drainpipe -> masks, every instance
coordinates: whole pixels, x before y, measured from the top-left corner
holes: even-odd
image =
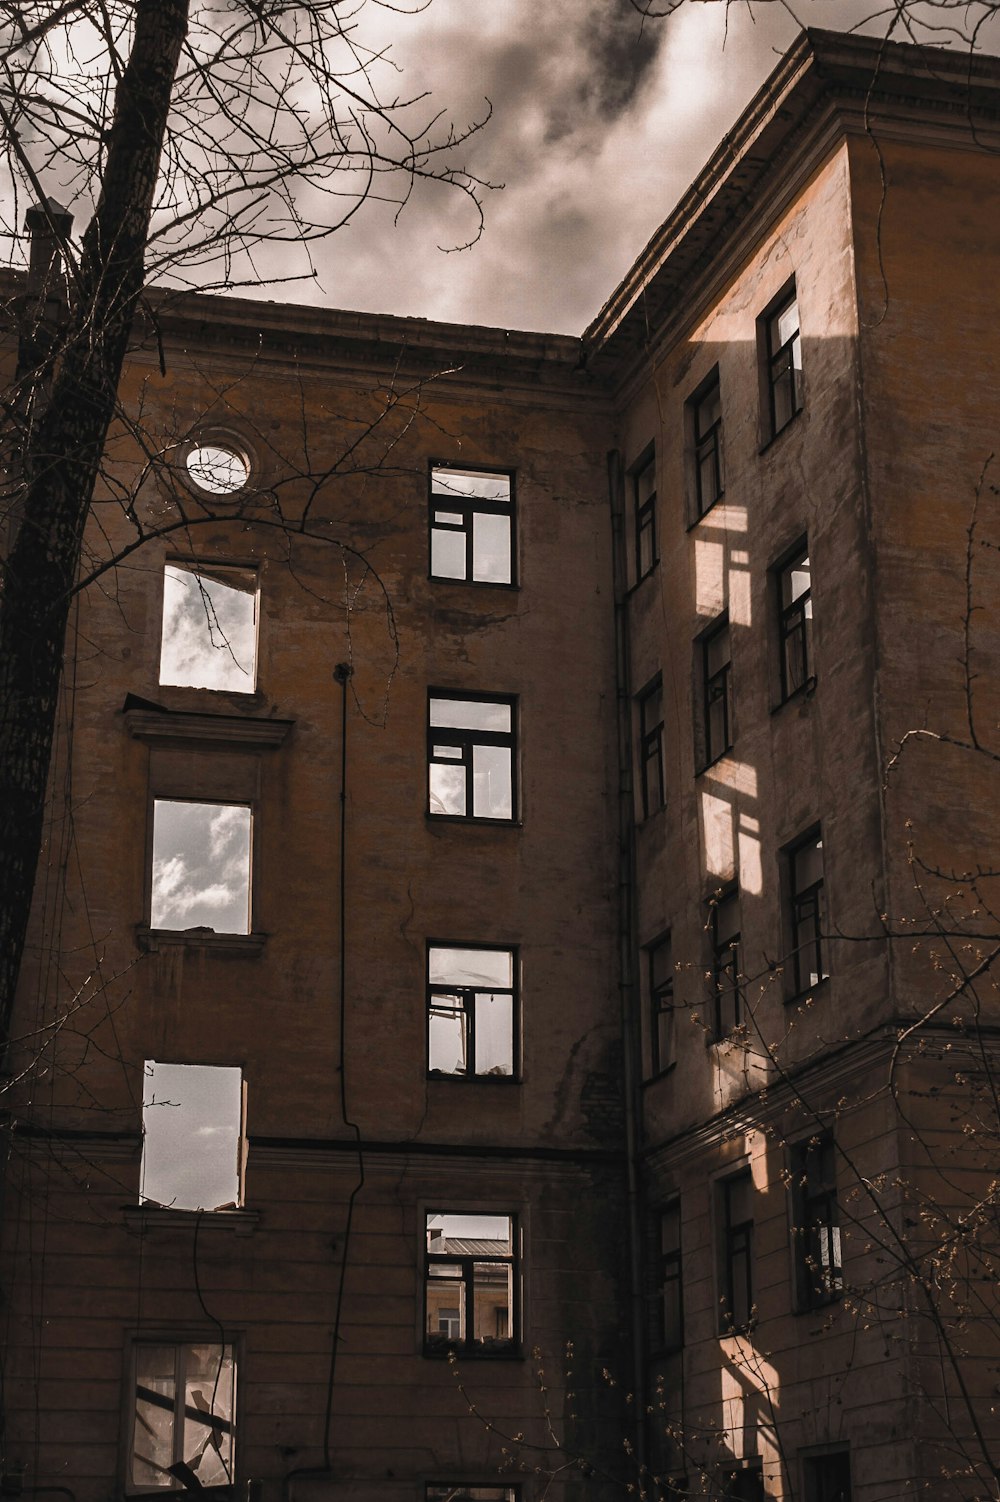
[[[635,1430],[633,1440],[640,1477],[646,1459],[646,1331],[642,1249],[643,1231],[638,1150],[641,1139],[640,1064],[641,1037],[636,980],[638,946],[635,907],[635,863],[631,678],[625,535],[625,479],[621,452],[611,449],[607,457],[612,536],[616,694],[618,743],[619,941],[619,983],[623,1052],[623,1078],[627,1161],[628,1239],[630,1271],[630,1320],[633,1368],[631,1385],[634,1397]]]

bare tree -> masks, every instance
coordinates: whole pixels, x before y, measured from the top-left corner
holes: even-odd
[[[0,5],[0,114],[12,215],[2,230],[16,247],[25,213],[36,234],[27,280],[11,305],[19,336],[19,366],[5,393],[2,436],[6,475],[3,492],[7,539],[0,611],[0,800],[9,820],[0,861],[0,1050],[6,1043],[38,857],[69,606],[78,582],[88,516],[118,400],[120,377],[137,309],[149,280],[178,289],[261,281],[261,254],[272,245],[307,258],[295,271],[308,273],[308,246],[343,226],[369,197],[404,203],[416,184],[429,180],[468,197],[474,239],[481,225],[476,183],[453,159],[469,132],[455,134],[421,99],[381,98],[377,87],[385,59],[363,43],[363,1],[348,12],[335,0],[251,0],[224,7],[179,0],[18,0]],[[54,184],[86,224],[79,242],[71,236],[72,217],[52,195]]]

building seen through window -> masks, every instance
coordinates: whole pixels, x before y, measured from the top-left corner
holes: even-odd
[[[425,1290],[425,1351],[432,1353],[454,1350],[470,1355],[510,1354],[516,1344],[518,1332],[515,1226],[512,1216],[502,1215],[431,1212],[426,1213]]]

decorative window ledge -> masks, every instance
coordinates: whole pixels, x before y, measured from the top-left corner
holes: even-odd
[[[150,742],[181,741],[235,745],[259,749],[271,749],[281,745],[294,725],[293,720],[255,718],[205,713],[176,711],[152,706],[148,708],[126,707],[124,717],[130,735],[137,740]]]
[[[144,1233],[156,1229],[168,1230],[191,1229],[197,1224],[200,1232],[207,1230],[224,1230],[241,1238],[254,1235],[260,1220],[260,1211],[240,1209],[204,1210],[178,1209],[149,1203],[123,1206],[124,1222],[128,1229]]]
[[[217,933],[212,929],[196,927],[184,930],[171,930],[153,929],[145,924],[138,924],[135,930],[138,947],[145,953],[156,953],[165,948],[180,946],[197,947],[235,956],[253,956],[262,953],[269,937],[266,933],[234,934]]]

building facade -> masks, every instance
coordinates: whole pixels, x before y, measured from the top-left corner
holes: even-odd
[[[1000,1128],[993,1090],[997,723],[997,225],[981,208],[996,190],[1000,64],[810,32],[792,49],[581,340],[210,298],[161,299],[135,339],[84,566],[52,780],[52,810],[12,1057],[6,1190],[6,1488],[69,1492],[81,1502],[203,1489],[268,1502],[706,1496],[833,1502],[993,1495],[999,1458],[995,1184]]]

